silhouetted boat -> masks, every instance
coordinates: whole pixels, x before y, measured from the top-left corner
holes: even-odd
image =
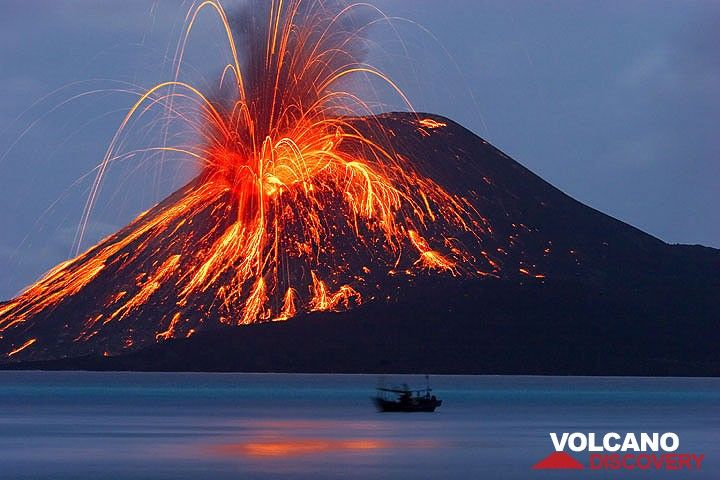
[[[442,400],[438,399],[431,393],[432,389],[428,386],[424,389],[410,390],[406,384],[401,388],[391,388],[377,387],[377,395],[372,399],[380,412],[434,412],[437,407],[441,406]]]

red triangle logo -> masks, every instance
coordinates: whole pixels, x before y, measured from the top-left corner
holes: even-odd
[[[535,469],[584,469],[584,465],[567,453],[563,451],[557,451],[552,453],[542,460],[535,464],[532,468]]]

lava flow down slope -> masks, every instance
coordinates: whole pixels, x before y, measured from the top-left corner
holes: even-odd
[[[443,284],[534,284],[552,281],[570,281],[593,285],[661,279],[674,282],[697,276],[717,281],[720,261],[717,249],[672,246],[571,199],[468,130],[442,116],[414,113],[376,113],[352,86],[361,81],[379,81],[405,101],[404,95],[387,76],[360,60],[364,26],[343,18],[358,5],[330,11],[326,2],[259,2],[236,19],[229,19],[218,2],[208,1],[194,5],[175,61],[180,66],[184,47],[198,13],[206,8],[216,13],[224,26],[233,61],[225,68],[217,92],[207,95],[178,79],[152,87],[134,104],[101,163],[81,222],[80,237],[86,226],[106,169],[118,158],[124,128],[155,104],[175,114],[177,97],[196,99],[196,119],[191,121],[204,141],[200,145],[161,147],[196,160],[197,178],[117,232],[72,260],[60,264],[13,299],[0,305],[0,356],[7,362],[99,355],[112,356],[223,327],[285,321],[314,312],[339,312],[400,299],[414,285]],[[240,37],[246,51],[241,63],[235,44]]]

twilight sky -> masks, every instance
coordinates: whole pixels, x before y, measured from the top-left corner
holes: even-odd
[[[698,243],[720,248],[720,216],[717,211],[720,188],[720,135],[716,132],[720,114],[720,1],[550,1],[374,0],[385,13],[413,21],[394,21],[403,43],[380,25],[370,37],[381,46],[370,50],[370,61],[386,69],[406,92],[417,110],[443,114],[463,124],[571,196],[671,243]],[[11,296],[69,254],[89,187],[88,174],[98,162],[134,97],[126,90],[148,88],[171,77],[171,60],[189,2],[163,1],[49,1],[5,0],[0,4],[0,267],[0,300]],[[191,173],[182,159],[129,159],[109,175],[83,247],[111,233],[188,179]],[[226,57],[219,25],[209,14],[200,19],[189,48],[185,75],[196,84],[212,85]],[[133,145],[152,145],[155,130],[139,131]]]

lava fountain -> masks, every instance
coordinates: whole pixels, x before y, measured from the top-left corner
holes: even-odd
[[[127,227],[73,259],[57,266],[16,298],[0,306],[0,328],[6,356],[40,348],[58,339],[34,337],[28,322],[58,322],[54,335],[92,346],[76,351],[114,354],[125,349],[184,335],[216,323],[236,325],[291,318],[300,312],[347,309],[374,297],[383,281],[394,275],[416,276],[431,273],[454,275],[499,274],[498,265],[477,246],[491,229],[469,199],[447,191],[417,167],[418,160],[394,151],[393,135],[373,113],[377,103],[362,96],[380,82],[413,110],[399,87],[381,71],[363,61],[363,34],[383,14],[368,5],[354,4],[332,9],[324,0],[254,2],[242,19],[232,20],[217,1],[207,0],[191,6],[176,56],[176,78],[148,89],[130,109],[100,164],[81,220],[77,245],[81,242],[107,168],[121,156],[122,134],[132,121],[154,107],[179,116],[176,101],[191,98],[198,105],[195,117],[183,117],[203,140],[197,145],[160,146],[154,149],[181,153],[193,159],[199,171],[196,179],[163,203],[141,215]],[[213,93],[178,80],[186,45],[200,11],[212,10],[221,23],[232,61],[225,67]],[[94,289],[92,306],[83,305],[79,325],[66,319],[80,308],[69,300],[104,275],[113,291]],[[426,136],[446,126],[442,122],[414,114],[413,125]],[[371,11],[378,18],[358,24],[357,10]]]

